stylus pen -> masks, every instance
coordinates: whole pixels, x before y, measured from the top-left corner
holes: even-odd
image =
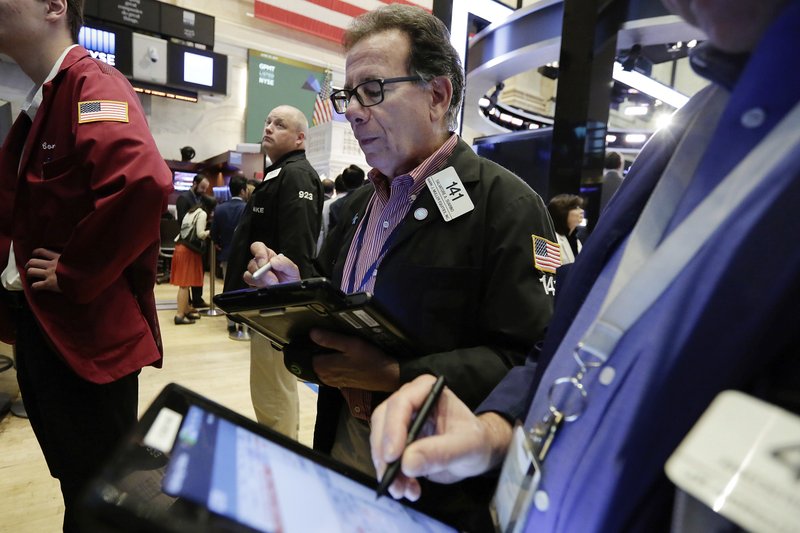
[[[269,261],[263,265],[254,272],[251,276],[256,280],[258,280],[272,268],[271,261]],[[277,255],[282,255],[281,253]]]
[[[405,445],[406,447],[416,440],[426,420],[430,414],[445,386],[445,380],[444,376],[439,376],[434,384],[420,409],[409,430]],[[400,458],[389,464],[382,477],[377,489],[376,499],[386,494],[388,487],[392,484],[400,470],[402,456],[402,452]]]

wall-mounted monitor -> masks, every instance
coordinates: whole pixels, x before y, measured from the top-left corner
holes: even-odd
[[[87,19],[86,23],[79,32],[79,44],[88,50],[93,57],[116,68],[124,75],[131,76],[133,72],[131,59],[132,51],[132,33],[129,29],[109,24]]]
[[[222,94],[227,94],[227,56],[196,48],[176,44],[169,42],[168,47],[167,80],[168,85],[191,90]]]
[[[173,187],[175,191],[186,191],[190,189],[193,184],[194,176],[195,178],[196,173],[192,172],[177,171],[173,171]]]
[[[97,7],[90,7],[89,13],[97,13],[97,16],[102,19],[146,31],[153,32],[158,32],[160,29],[160,2],[157,0],[133,0],[119,1],[99,0],[96,2]]]
[[[214,33],[215,21],[214,17],[165,3],[161,3],[160,33],[163,35],[202,44],[213,48],[214,42]]]

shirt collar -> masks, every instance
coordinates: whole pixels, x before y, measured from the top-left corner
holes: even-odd
[[[447,160],[452,154],[458,142],[459,136],[455,133],[451,133],[447,140],[433,153],[415,168],[409,172],[395,177],[394,179],[402,178],[406,176],[410,176],[413,183],[423,181],[435,172],[439,170],[443,162]],[[390,189],[390,180],[377,169],[373,168],[368,174],[368,177],[376,189],[383,188]]]
[[[43,85],[47,83],[53,79],[59,71],[64,60],[68,53],[74,48],[78,46],[77,44],[73,44],[65,49],[58,58],[44,81],[41,85],[34,86],[28,94],[23,110],[29,117],[33,121],[37,113],[43,97],[43,93],[42,89]]]
[[[732,91],[749,59],[750,54],[729,54],[716,49],[710,42],[704,42],[695,47],[690,54],[690,63],[693,70],[699,75]]]

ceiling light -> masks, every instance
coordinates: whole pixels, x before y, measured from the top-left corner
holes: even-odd
[[[652,97],[660,100],[678,109],[682,107],[688,101],[688,97],[661,83],[640,73],[633,71],[625,71],[619,62],[614,62],[613,78],[618,81],[628,86],[636,89]]]
[[[671,124],[673,116],[672,114],[665,113],[661,113],[656,116],[655,120],[656,124],[656,128],[659,129],[667,127]]]
[[[640,144],[645,142],[647,138],[647,134],[627,134],[624,139],[625,143],[630,144]]]
[[[606,143],[611,144],[615,142],[616,142],[617,138],[616,135],[611,134],[607,134],[606,137]]]
[[[624,110],[624,114],[630,116],[642,116],[647,114],[650,110],[647,105],[628,105]]]

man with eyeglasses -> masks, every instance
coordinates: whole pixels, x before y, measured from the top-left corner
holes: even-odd
[[[514,174],[476,155],[453,131],[464,88],[463,70],[443,23],[422,9],[392,4],[356,18],[346,35],[346,88],[331,96],[335,111],[345,114],[372,170],[368,173],[372,185],[352,192],[317,261],[320,272],[332,278],[346,292],[369,291],[393,315],[398,326],[418,339],[419,358],[401,360],[358,339],[326,331],[312,331],[312,340],[330,351],[314,358],[314,369],[321,380],[314,447],[366,472],[375,474],[369,454],[369,418],[373,407],[402,384],[425,372],[444,375],[450,387],[468,404],[475,407],[542,336],[551,313],[552,264],[533,248],[556,240],[547,211],[540,197]],[[430,508],[449,513],[472,531],[487,523],[468,522],[474,509],[487,521],[486,504],[493,485],[481,480],[468,482],[472,491],[457,492],[451,487],[430,488]],[[272,268],[262,285],[299,279],[298,271],[288,260],[256,242],[250,272],[271,259]]]
[[[798,527],[798,418],[787,412],[800,413],[800,249],[783,245],[785,236],[800,232],[794,205],[800,196],[800,74],[789,66],[800,48],[800,0],[664,0],[668,8],[705,32],[709,39],[690,53],[694,70],[715,82],[694,96],[644,148],[563,283],[539,360],[513,369],[475,414],[445,389],[432,418],[429,435],[404,448],[409,418],[422,404],[435,378],[426,375],[407,385],[379,407],[372,417],[372,454],[379,469],[402,455],[402,472],[389,491],[396,497],[419,498],[421,477],[450,482],[500,467],[526,481],[500,484],[497,511],[511,529],[542,532],[689,531],[795,531]]]

